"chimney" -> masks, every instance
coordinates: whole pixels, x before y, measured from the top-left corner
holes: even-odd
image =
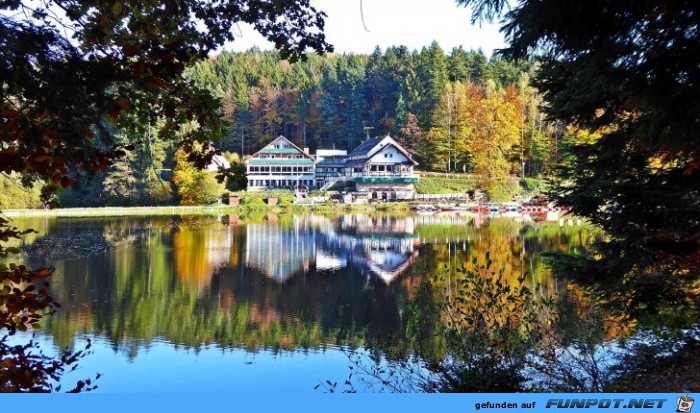
[[[310,148],[305,146],[303,149],[304,154],[309,155],[310,155],[309,149]]]

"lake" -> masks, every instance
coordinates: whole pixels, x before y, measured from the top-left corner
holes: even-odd
[[[80,361],[78,370],[65,376],[67,384],[100,373],[97,392],[313,392],[316,385],[329,381],[345,382],[354,360],[359,356],[381,366],[396,360],[444,357],[445,350],[429,335],[411,334],[423,286],[440,276],[449,289],[465,268],[485,262],[487,254],[506,281],[548,294],[566,293],[566,283],[552,278],[542,253],[573,251],[590,242],[598,232],[569,220],[564,223],[524,222],[518,219],[449,214],[391,216],[379,214],[316,215],[312,213],[293,215],[95,218],[15,219],[13,225],[39,231],[25,238],[22,260],[31,268],[53,265],[57,270],[51,281],[51,293],[62,306],[55,314],[44,319],[36,337],[48,354],[64,348],[79,349],[91,340],[91,352]]]

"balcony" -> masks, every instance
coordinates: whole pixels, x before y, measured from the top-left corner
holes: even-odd
[[[390,172],[392,171],[372,171],[370,172],[356,172],[352,174],[352,181],[358,183],[417,183],[419,180],[418,176],[408,171]]]

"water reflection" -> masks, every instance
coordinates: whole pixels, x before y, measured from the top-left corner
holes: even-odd
[[[25,261],[33,267],[50,264],[58,267],[51,291],[63,307],[57,315],[48,319],[42,332],[60,347],[70,347],[79,338],[94,337],[134,360],[154,342],[194,348],[241,348],[249,351],[323,349],[338,345],[352,347],[367,346],[389,357],[402,357],[416,351],[434,354],[434,337],[409,337],[410,307],[428,274],[445,273],[453,283],[457,270],[474,260],[481,262],[487,251],[499,267],[505,268],[504,277],[513,281],[526,274],[528,282],[553,290],[567,288],[551,278],[539,254],[543,251],[572,250],[588,242],[593,233],[586,228],[539,224],[527,225],[510,220],[486,220],[467,215],[393,216],[362,214],[331,216],[306,214],[255,218],[238,216],[122,218],[85,220],[55,219],[24,247]]]
[[[389,217],[373,218],[363,215],[347,215],[334,223],[328,217],[314,216],[295,216],[291,225],[286,226],[276,222],[249,224],[246,229],[246,264],[261,271],[276,282],[284,282],[297,273],[307,273],[313,268],[317,271],[333,271],[346,268],[350,266],[360,271],[362,275],[375,277],[388,284],[407,269],[417,256],[420,243],[414,231],[414,220],[409,217]]]

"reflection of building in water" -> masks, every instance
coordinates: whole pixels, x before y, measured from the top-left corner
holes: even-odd
[[[419,241],[414,235],[414,222],[413,217],[393,217],[383,216],[375,217],[359,214],[357,215],[347,215],[342,218],[337,233],[326,234],[329,239],[336,242],[344,248],[339,249],[339,254],[346,254],[350,264],[359,269],[367,275],[371,274],[382,279],[385,283],[389,283],[406,270],[415,260],[418,254]]]
[[[293,227],[288,227],[269,222],[264,224],[248,224],[246,234],[246,264],[262,271],[269,277],[281,282],[285,281],[294,274],[301,271],[308,271],[312,260],[316,254],[315,241],[315,231],[309,227],[309,222],[301,218],[295,217]]]
[[[419,246],[418,240],[412,237],[404,237],[402,238],[362,238],[361,241],[362,254],[354,255],[353,264],[364,272],[374,274],[388,284],[406,270],[410,265],[414,263],[418,253],[416,247]]]
[[[377,234],[385,234],[390,236],[395,235],[412,235],[414,232],[414,221],[413,217],[370,216],[368,215],[359,214],[355,215],[344,215],[340,223],[340,230],[344,232],[348,232],[360,235]]]
[[[293,226],[287,227],[275,224],[249,224],[247,230],[246,264],[260,270],[273,279],[283,282],[298,272],[307,272],[312,266],[319,270],[330,270],[344,268],[350,265],[369,275],[373,275],[389,283],[409,267],[416,260],[418,243],[417,238],[412,235],[414,226],[411,218],[373,218],[366,216],[344,216],[337,225],[333,223],[327,218],[314,216],[304,217],[295,217]]]

